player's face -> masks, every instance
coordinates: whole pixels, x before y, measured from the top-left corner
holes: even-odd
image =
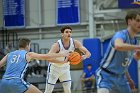
[[[93,68],[90,66],[88,66],[88,70],[91,70]]]
[[[140,32],[140,15],[137,15],[136,18],[131,20],[130,23],[132,29],[136,32]]]
[[[30,42],[28,46],[27,44],[26,50],[29,51],[30,51]]]
[[[65,29],[64,32],[63,34],[62,32],[62,37],[66,39],[69,39],[71,36],[71,32],[73,32],[69,29]]]

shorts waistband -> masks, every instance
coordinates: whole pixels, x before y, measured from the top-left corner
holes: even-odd
[[[113,75],[117,75],[117,74],[111,71],[106,68],[102,67],[100,67],[102,70],[108,73]]]
[[[3,79],[20,79],[22,78],[16,77],[3,77]]]

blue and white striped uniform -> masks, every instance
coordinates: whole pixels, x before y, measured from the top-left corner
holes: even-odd
[[[46,83],[46,88],[44,93],[52,93],[54,86],[59,78],[60,82],[62,82],[62,84],[65,92],[66,91],[68,92],[66,93],[71,93],[70,89],[71,87],[71,82],[70,67],[70,63],[69,62],[65,63],[49,63],[47,74]],[[62,53],[63,53],[65,49],[66,50],[70,51],[70,52],[75,50],[75,46],[74,41],[71,37],[70,39],[70,42],[68,47],[64,47],[64,45],[62,41],[62,39],[59,39],[57,42],[59,46],[59,51],[57,52]],[[57,58],[57,60],[64,61],[65,59],[65,57],[59,57],[61,58]]]
[[[23,93],[28,89],[29,85],[29,83],[25,82],[23,79],[25,73],[28,66],[28,64],[26,60],[26,55],[27,51],[23,50],[16,50],[16,51],[9,53],[7,57],[6,65],[6,69],[5,74],[4,74],[1,82],[1,86],[0,89],[1,93]]]
[[[124,43],[136,45],[137,43],[137,42],[136,38],[131,38],[129,33],[128,30],[124,30],[122,31],[118,31],[112,38],[110,42],[107,50],[105,54],[104,58],[103,58],[99,68],[96,73],[97,79],[97,88],[106,88],[110,90],[108,91],[113,91],[109,93],[131,93],[130,88],[127,82],[127,80],[125,74],[125,73],[128,68],[129,64],[130,64],[133,57],[133,55],[134,51],[121,51],[115,50],[114,46],[114,42],[117,38],[122,39]]]
[[[48,70],[47,82],[50,84],[53,84],[53,86],[56,82],[58,78],[59,78],[61,82],[64,82],[71,81],[70,70],[70,63],[68,62],[66,63],[49,63]],[[66,49],[63,44],[62,39],[60,39],[56,42],[59,44],[59,53],[63,53],[65,49],[66,50],[70,51],[70,52],[75,50],[74,40],[71,38],[70,39],[70,43],[68,47]],[[65,57],[61,57],[56,59],[61,60],[63,60],[61,61],[65,60]],[[65,74],[63,77],[62,75],[65,73]],[[51,78],[52,75],[53,78]]]

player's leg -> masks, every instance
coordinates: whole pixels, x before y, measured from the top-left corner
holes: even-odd
[[[46,83],[45,92],[43,93],[52,93],[53,89],[54,89],[54,85]]]
[[[70,70],[66,70],[68,71],[64,71],[66,72],[62,74],[59,78],[60,82],[62,82],[62,85],[64,89],[64,93],[71,93],[71,79]]]
[[[121,78],[120,80],[119,78],[118,84],[117,82],[118,86],[119,93],[132,93],[131,89],[129,85],[129,83],[128,83],[126,78]]]
[[[13,88],[10,90],[14,92],[10,92],[12,93],[42,93],[38,88],[31,84],[27,82],[26,82],[22,79],[11,79],[14,80],[10,83],[14,82]]]
[[[30,85],[28,89],[25,93],[42,93],[40,90],[33,85]]]
[[[53,66],[49,66],[47,74],[46,83],[45,92],[43,93],[52,93],[53,89],[54,89],[54,85],[55,85],[57,80],[58,80],[59,75],[60,71],[59,73],[60,69],[59,71],[56,67],[54,68]]]
[[[10,92],[9,87],[11,87],[9,83],[9,80],[3,80],[3,78],[0,82],[0,93],[6,93]]]
[[[63,82],[63,84],[62,84],[64,89],[64,93],[71,93],[71,81],[67,81],[69,82]]]
[[[109,90],[106,88],[98,88],[97,91],[97,93],[109,93]]]
[[[116,86],[114,84],[116,83],[114,83],[116,78],[114,77],[116,76],[113,76],[110,74],[100,69],[99,69],[97,73],[96,71],[96,79],[97,89],[97,93],[115,93],[113,88]]]
[[[15,79],[17,78],[13,79],[4,79],[2,85],[1,84],[0,90],[1,92],[0,93],[43,93],[41,91],[34,86],[28,83],[21,79],[17,79],[19,78]]]

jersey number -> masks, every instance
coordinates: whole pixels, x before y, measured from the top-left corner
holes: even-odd
[[[11,63],[18,63],[20,56],[21,55],[13,55],[13,57],[11,61]]]

